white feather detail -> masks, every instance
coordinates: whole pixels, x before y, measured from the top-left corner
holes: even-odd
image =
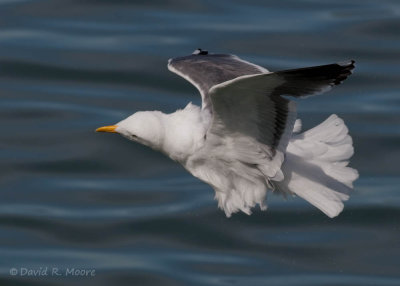
[[[348,160],[353,154],[352,138],[348,135],[348,130],[343,121],[335,115],[331,115],[329,118],[317,126],[303,133],[299,134],[293,136],[287,148],[286,158],[282,167],[285,178],[282,182],[275,182],[275,186],[282,192],[295,194],[309,202],[330,217],[336,217],[343,209],[343,202],[349,198],[349,193],[353,186],[353,181],[358,178],[358,174],[357,170],[347,167]]]
[[[301,131],[302,126],[302,122],[301,119],[297,119],[295,122],[293,129],[293,133],[300,133]]]

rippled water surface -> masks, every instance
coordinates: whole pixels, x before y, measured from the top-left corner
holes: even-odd
[[[400,67],[400,1],[198,1],[50,0],[44,1],[0,0],[0,159],[0,285],[324,285],[400,285],[400,176],[399,171],[400,151]],[[217,207],[211,187],[194,178],[181,167],[161,154],[112,134],[95,134],[95,127],[112,124],[138,110],[159,110],[170,112],[183,107],[189,102],[200,103],[196,90],[188,83],[168,71],[166,65],[168,58],[188,54],[199,47],[216,52],[229,52],[274,70],[323,64],[355,58],[357,67],[353,76],[330,93],[302,101],[297,106],[305,128],[311,127],[335,112],[345,119],[353,137],[356,152],[351,164],[361,172],[353,194],[340,217],[330,219],[304,201],[270,196],[268,212],[255,211],[253,215],[237,214],[228,220]],[[65,276],[65,271],[70,268],[95,270],[95,276]],[[49,271],[47,276],[23,274],[24,269]],[[62,275],[50,275],[57,268]]]

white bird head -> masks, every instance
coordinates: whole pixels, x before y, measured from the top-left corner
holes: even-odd
[[[163,129],[164,129],[161,118],[162,113],[158,111],[146,111],[142,112],[137,112],[116,124],[117,125],[105,126],[96,129],[97,132],[101,132],[118,133],[131,140],[145,145],[155,149],[160,149],[163,139],[164,134]]]

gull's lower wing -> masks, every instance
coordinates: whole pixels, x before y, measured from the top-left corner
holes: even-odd
[[[284,158],[284,154],[294,126],[296,115],[294,103],[280,95],[288,95],[296,97],[302,97],[324,92],[328,90],[333,86],[340,83],[350,75],[354,65],[354,60],[344,63],[282,71],[273,73],[243,76],[217,85],[210,89],[209,94],[213,111],[213,121],[207,134],[207,139],[213,146],[224,144],[225,153],[219,156],[225,156],[224,160],[237,160],[249,164],[257,164],[261,172],[270,178],[282,179],[280,168]]]

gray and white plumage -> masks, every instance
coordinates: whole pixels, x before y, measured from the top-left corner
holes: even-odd
[[[232,55],[210,53],[198,49],[192,55],[170,59],[167,68],[189,81],[199,90],[202,98],[202,108],[190,104],[184,109],[171,114],[165,114],[158,111],[148,112],[139,112],[116,124],[115,131],[133,140],[159,150],[180,163],[192,174],[212,186],[215,190],[219,206],[229,217],[233,212],[241,211],[250,214],[252,208],[258,203],[262,209],[266,209],[265,200],[268,189],[285,195],[295,194],[307,200],[331,217],[337,216],[343,208],[342,201],[347,199],[353,182],[358,176],[357,171],[346,166],[353,152],[352,142],[344,122],[334,114],[320,125],[299,135],[301,122],[296,120],[296,110],[295,103],[284,96],[300,98],[325,92],[335,85],[339,84],[349,76],[354,66],[354,61],[314,67],[273,72]]]

